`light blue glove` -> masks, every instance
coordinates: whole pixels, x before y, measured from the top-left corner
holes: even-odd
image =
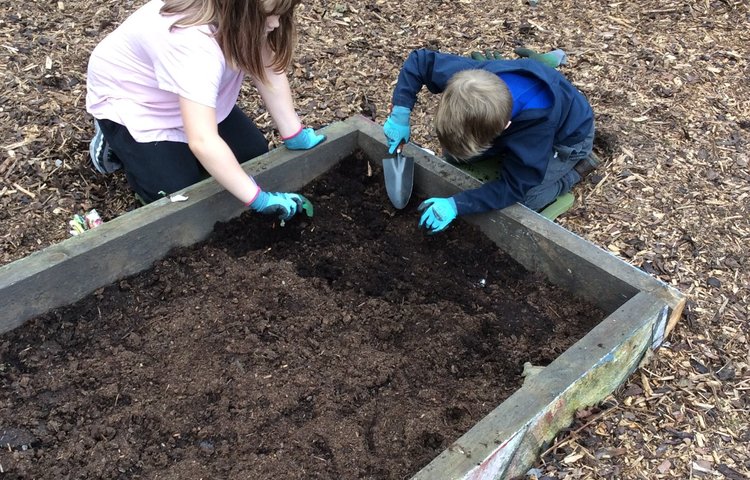
[[[292,137],[284,139],[284,143],[289,150],[306,150],[314,147],[325,140],[326,136],[316,134],[312,128],[304,128]]]
[[[429,234],[437,233],[446,229],[451,222],[456,218],[458,213],[456,203],[453,198],[430,198],[421,203],[418,208],[419,211],[424,211],[419,222],[419,227],[423,227],[427,229]]]
[[[253,210],[263,214],[274,215],[278,215],[278,218],[285,221],[291,219],[298,211],[302,210],[304,204],[309,202],[306,198],[301,195],[293,193],[269,193],[261,191],[253,202],[248,206]]]
[[[553,68],[557,68],[561,65],[567,65],[567,55],[563,50],[559,49],[554,50],[547,53],[541,54],[531,49],[522,47],[518,47],[513,51],[520,57],[527,57],[541,62]]]
[[[389,145],[389,153],[393,154],[400,143],[408,143],[410,136],[410,109],[402,106],[394,106],[384,125],[383,130]]]

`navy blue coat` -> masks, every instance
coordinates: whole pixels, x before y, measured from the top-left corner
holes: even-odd
[[[545,83],[553,99],[552,106],[548,108],[522,110],[513,118],[510,127],[495,139],[491,152],[502,157],[499,179],[487,182],[479,188],[465,191],[454,196],[460,215],[497,210],[523,200],[528,190],[541,184],[549,162],[553,155],[553,148],[557,146],[571,146],[585,139],[593,129],[594,116],[590,105],[584,96],[559,72],[538,61],[529,59],[478,61],[465,57],[422,49],[413,51],[406,60],[399,74],[392,100],[393,104],[413,109],[418,93],[424,85],[433,93],[443,93],[450,78],[457,72],[468,69],[481,69],[497,74],[506,73],[519,73],[533,76]]]

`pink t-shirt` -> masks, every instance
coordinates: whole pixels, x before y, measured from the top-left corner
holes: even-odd
[[[169,29],[179,17],[162,15],[158,12],[163,5],[163,0],[151,0],[129,17],[94,49],[88,65],[86,105],[89,113],[98,119],[108,119],[126,126],[137,142],[168,141],[187,142],[179,107],[179,96],[216,109],[218,123],[226,118],[236,103],[244,76],[242,72],[227,65],[225,58],[208,25]]]

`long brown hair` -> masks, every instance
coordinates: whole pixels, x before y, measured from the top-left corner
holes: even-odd
[[[263,47],[267,43],[273,53],[273,59],[269,67],[278,72],[286,71],[291,61],[296,37],[296,29],[293,16],[294,10],[301,0],[222,0],[165,0],[160,13],[167,15],[177,15],[181,16],[172,24],[172,28],[177,28],[202,25],[209,25],[213,28],[215,37],[226,59],[233,67],[241,69],[262,82],[266,81],[265,68],[262,55]],[[265,28],[266,20],[269,15],[279,15],[279,27],[266,35]],[[272,11],[266,11],[264,3],[273,5]]]

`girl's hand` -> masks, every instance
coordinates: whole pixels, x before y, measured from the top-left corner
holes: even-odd
[[[309,204],[306,198],[301,195],[294,193],[270,193],[261,191],[253,202],[249,204],[250,208],[262,214],[271,215],[277,215],[279,219],[286,221],[290,219],[298,213],[303,210],[305,203]]]
[[[284,138],[283,140],[287,148],[293,150],[309,150],[325,140],[326,136],[316,134],[312,128],[302,128],[298,133],[288,138]]]

